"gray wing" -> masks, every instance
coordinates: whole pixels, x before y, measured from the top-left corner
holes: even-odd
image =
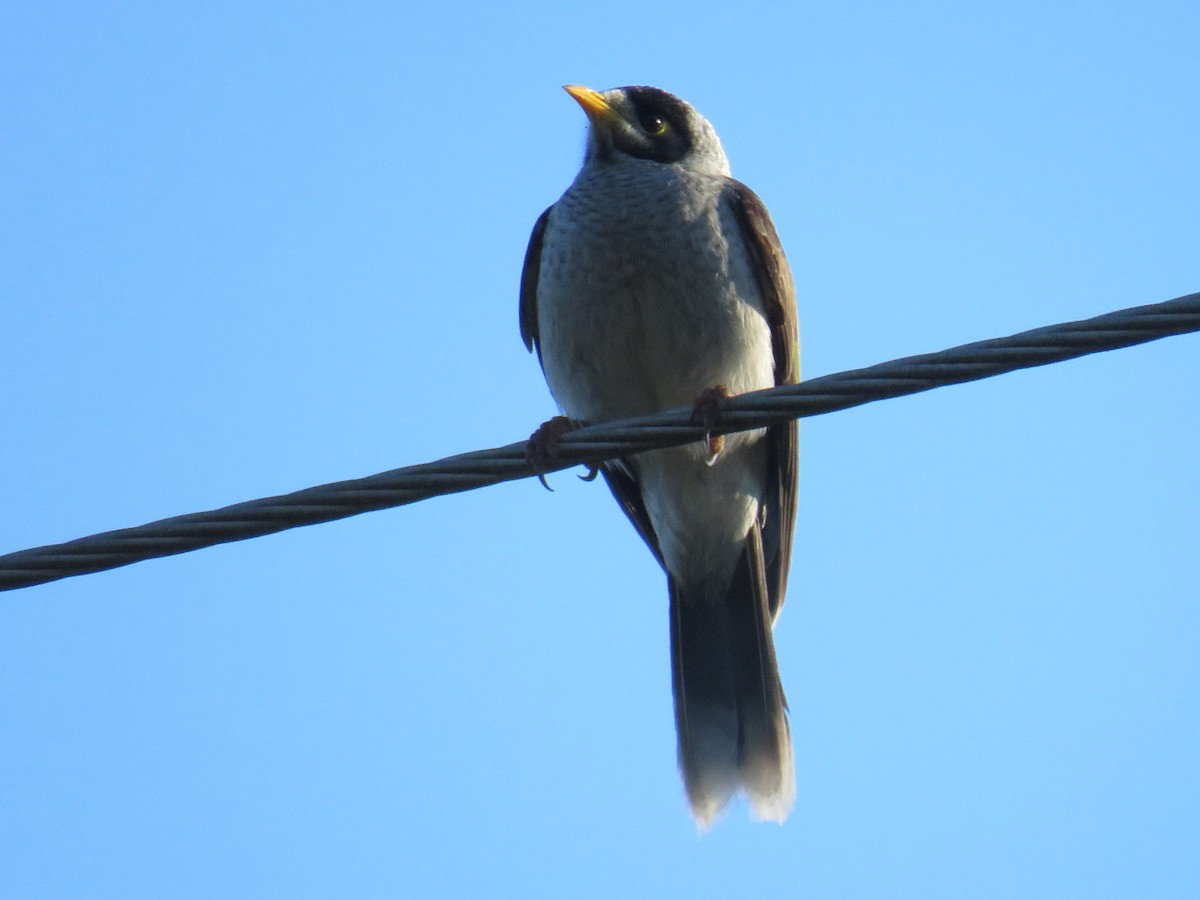
[[[519,320],[521,337],[528,351],[537,349],[539,361],[541,364],[541,352],[538,334],[537,291],[544,234],[552,207],[546,209],[535,223],[525,257],[520,286]]]
[[[795,290],[790,269],[772,221],[763,203],[749,187],[731,179],[723,198],[733,211],[760,290],[772,338],[776,385],[793,384],[800,380],[798,323]],[[762,536],[772,619],[777,616],[785,597],[796,514],[798,451],[798,422],[792,421],[769,428],[770,466],[773,477],[766,503],[766,518]]]

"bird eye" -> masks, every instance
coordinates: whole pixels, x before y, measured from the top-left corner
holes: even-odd
[[[643,129],[649,134],[655,136],[660,136],[666,134],[670,127],[668,122],[661,116],[650,113],[644,113],[639,116],[639,122]]]

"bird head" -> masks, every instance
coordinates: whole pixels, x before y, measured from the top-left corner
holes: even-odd
[[[678,165],[694,171],[716,175],[729,175],[729,165],[721,144],[712,125],[688,103],[661,89],[644,86],[620,87],[601,92],[577,85],[568,85],[563,88],[578,102],[588,116],[590,125],[585,164],[608,164],[631,158],[669,165]]]

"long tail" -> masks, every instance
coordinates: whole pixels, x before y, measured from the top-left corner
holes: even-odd
[[[670,594],[673,682],[679,761],[693,815],[702,829],[711,825],[737,791],[744,791],[757,817],[782,822],[792,807],[795,794],[794,770],[785,699],[776,664],[760,529],[756,523],[748,534],[743,555],[723,602],[685,592],[672,580]]]

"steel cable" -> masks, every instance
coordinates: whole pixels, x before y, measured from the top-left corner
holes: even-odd
[[[163,520],[0,556],[0,590],[10,590],[259,536],[535,475],[526,457],[526,441],[373,475]],[[909,357],[732,398],[721,412],[721,432],[749,430],[792,418],[809,417],[869,403],[1200,330],[1200,292],[1162,303],[1121,310],[1085,320],[1054,325],[923,355]],[[542,468],[544,472],[700,439],[704,430],[691,421],[691,409],[676,409],[654,415],[584,427],[563,436],[555,459]]]

